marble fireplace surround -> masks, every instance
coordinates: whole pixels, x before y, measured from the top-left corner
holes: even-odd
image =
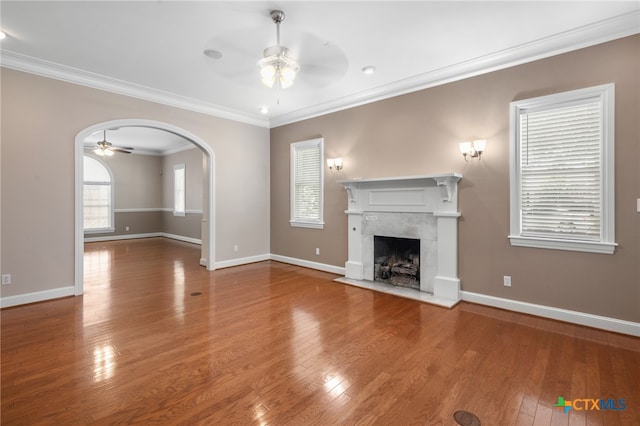
[[[457,275],[457,227],[460,214],[457,210],[457,183],[463,176],[456,173],[368,179],[353,179],[340,181],[348,193],[348,260],[345,265],[345,276],[336,281],[410,298],[451,308],[460,301],[460,281]],[[374,281],[374,235],[391,237],[420,239],[420,290],[395,286]]]

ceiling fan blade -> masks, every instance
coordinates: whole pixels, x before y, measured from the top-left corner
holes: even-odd
[[[112,147],[111,150],[115,152],[126,153],[124,154],[129,154],[132,152],[121,148]]]

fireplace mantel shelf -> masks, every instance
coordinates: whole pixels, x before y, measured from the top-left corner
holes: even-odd
[[[435,174],[420,175],[408,176],[388,177],[368,178],[355,178],[338,181],[338,183],[343,184],[348,183],[371,182],[396,181],[410,181],[419,180],[432,179],[436,181],[443,179],[451,179],[457,181],[462,178],[462,174],[451,172],[453,173]]]
[[[337,183],[342,184],[348,192],[350,203],[356,203],[356,197],[353,190],[361,185],[370,187],[378,185],[392,184],[396,186],[399,186],[406,182],[408,184],[415,184],[422,181],[433,181],[441,190],[442,201],[446,203],[451,202],[454,196],[457,183],[463,176],[458,173],[453,172],[451,173],[407,176],[370,178],[356,178],[338,181]]]

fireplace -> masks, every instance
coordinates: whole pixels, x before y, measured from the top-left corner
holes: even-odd
[[[402,238],[379,236],[374,236],[374,281],[376,281],[401,287],[420,289],[420,240],[416,239]]]
[[[460,281],[457,275],[457,230],[460,214],[457,210],[457,182],[463,177],[455,172],[449,174],[367,179],[352,179],[339,182],[348,190],[348,259],[345,265],[345,277],[336,281],[387,292],[449,307],[454,306],[460,299]],[[382,237],[392,237],[396,243],[380,243]]]

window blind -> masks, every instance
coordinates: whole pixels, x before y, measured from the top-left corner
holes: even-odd
[[[83,194],[83,226],[85,230],[109,228],[111,225],[111,186],[109,183],[105,184],[95,183],[85,183]]]
[[[186,193],[185,189],[186,185],[185,172],[185,167],[182,163],[181,165],[174,165],[174,213],[184,213],[186,208]]]
[[[304,222],[319,222],[321,219],[320,202],[321,192],[321,151],[319,143],[314,145],[300,146],[295,148],[294,161],[294,185],[293,220]]]
[[[520,138],[521,228],[521,236],[536,236],[593,241],[600,241],[601,207],[601,105],[599,100],[590,99],[571,105],[535,111],[522,110],[519,119]]]

